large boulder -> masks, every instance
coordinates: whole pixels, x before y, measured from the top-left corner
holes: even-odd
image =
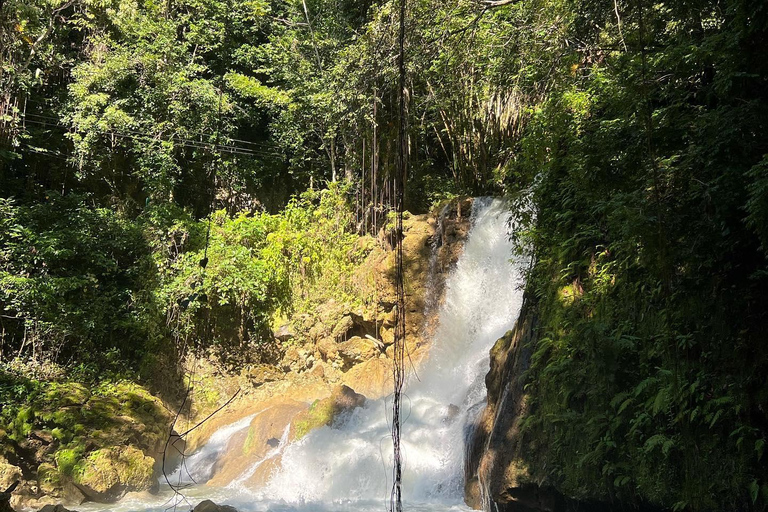
[[[261,460],[276,448],[286,429],[296,415],[309,407],[306,403],[287,399],[285,402],[268,405],[265,409],[255,415],[246,431],[235,434],[230,438],[225,451],[213,467],[213,474],[206,484],[214,486],[225,486],[247,473],[257,461]]]
[[[338,344],[338,352],[347,367],[379,356],[383,347],[381,343],[376,341],[375,338],[362,338],[357,335],[344,342]]]
[[[97,502],[110,503],[117,501],[128,492],[152,490],[158,485],[153,473],[154,459],[146,455],[140,450],[131,446],[122,446],[99,449],[90,453],[84,460],[79,463],[74,476],[74,481],[78,488],[90,499]]]

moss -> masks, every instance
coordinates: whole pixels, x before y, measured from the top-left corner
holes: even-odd
[[[74,427],[82,415],[80,409],[61,409],[51,414],[51,421],[57,425],[67,428]]]
[[[71,406],[79,406],[84,404],[90,399],[90,393],[86,387],[79,383],[73,382],[66,382],[62,383],[50,383],[50,384],[44,396],[44,401],[53,409]]]
[[[254,443],[256,440],[256,436],[253,428],[249,428],[247,436],[242,449],[243,455],[247,455],[251,452],[254,447]]]
[[[55,466],[49,463],[42,463],[37,470],[37,478],[40,489],[44,494],[53,494],[57,492],[61,489],[61,475]]]
[[[295,438],[298,440],[304,437],[311,431],[322,426],[331,424],[335,415],[335,407],[334,402],[330,397],[322,400],[316,400],[312,405],[308,411],[299,415],[294,423]]]
[[[61,449],[56,452],[54,456],[58,470],[62,475],[71,476],[75,473],[76,468],[85,450],[85,446],[79,444],[74,446]]]
[[[92,452],[77,465],[73,475],[75,483],[88,488],[94,492],[100,494],[110,493],[117,487],[121,487],[127,490],[149,490],[153,484],[153,470],[154,460],[150,457],[145,456],[142,451],[130,446],[126,447],[115,447],[100,449]]]

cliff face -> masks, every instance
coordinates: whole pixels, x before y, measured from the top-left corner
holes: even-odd
[[[522,457],[524,447],[520,434],[521,422],[528,408],[528,402],[526,398],[524,374],[530,365],[531,351],[537,319],[534,309],[526,300],[515,327],[498,340],[491,351],[490,369],[485,379],[488,394],[486,406],[474,424],[467,448],[465,490],[465,499],[468,505],[476,509],[490,509],[491,503],[500,508],[514,510],[554,510],[558,507],[557,498],[553,493],[545,491],[530,476]]]
[[[536,441],[523,435],[522,423],[531,411],[530,393],[525,390],[528,383],[526,376],[538,339],[537,329],[540,325],[540,318],[534,301],[526,296],[518,319],[514,327],[496,342],[490,353],[490,369],[485,378],[487,402],[471,429],[466,448],[465,481],[465,501],[471,508],[499,512],[609,512],[626,509],[619,503],[618,508],[606,503],[597,501],[578,501],[564,496],[542,472],[533,471],[528,464],[537,449]],[[649,508],[629,505],[632,510],[653,510]]]

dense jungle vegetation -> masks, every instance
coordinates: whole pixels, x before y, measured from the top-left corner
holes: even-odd
[[[527,292],[540,324],[527,386],[532,406],[523,426],[531,475],[572,497],[687,510],[765,510],[768,506],[768,296],[768,5],[762,0],[408,0],[406,24],[408,173],[406,204],[415,213],[456,195],[507,194],[531,201],[521,240],[533,257]],[[127,379],[151,382],[159,367],[167,375],[188,350],[214,348],[225,354],[268,360],[281,350],[271,333],[275,319],[308,307],[318,293],[352,294],[344,272],[355,261],[357,235],[376,232],[387,222],[397,150],[397,4],[382,0],[2,0],[0,6],[0,420],[9,435],[22,436],[30,429],[28,406],[57,371],[81,382]]]

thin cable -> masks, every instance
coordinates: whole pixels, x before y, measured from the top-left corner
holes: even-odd
[[[398,94],[399,98],[398,129],[397,175],[394,183],[396,218],[396,283],[397,305],[395,324],[393,355],[393,410],[392,425],[393,457],[393,483],[390,499],[390,508],[392,512],[402,512],[402,455],[400,442],[401,434],[402,391],[405,379],[406,314],[404,280],[403,247],[403,221],[405,182],[407,167],[407,125],[405,100],[406,94],[405,44],[405,28],[406,0],[400,0],[399,47],[399,83]]]

